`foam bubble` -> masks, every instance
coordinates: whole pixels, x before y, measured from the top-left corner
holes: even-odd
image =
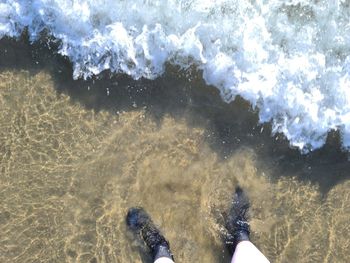
[[[166,62],[186,68],[192,65],[203,71],[203,77],[207,83],[215,86],[219,89],[224,100],[230,103],[238,94],[260,110],[260,122],[271,121],[274,133],[283,133],[289,140],[292,145],[298,147],[304,152],[319,148],[324,144],[328,131],[338,129],[342,135],[344,148],[350,148],[350,75],[350,24],[348,18],[350,14],[350,2],[346,0],[313,2],[300,0],[281,1],[277,0],[267,1],[263,0],[249,1],[227,0],[212,1],[208,0],[135,0],[131,2],[120,0],[17,0],[3,0],[0,4],[0,38],[5,36],[18,37],[24,29],[28,28],[30,39],[34,42],[44,29],[62,44],[58,52],[72,60],[74,78],[88,78],[105,70],[127,74],[136,79],[143,77],[153,79],[164,72]]]

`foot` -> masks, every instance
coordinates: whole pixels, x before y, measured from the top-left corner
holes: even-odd
[[[232,246],[233,253],[236,247],[236,246],[240,241],[249,240],[250,231],[250,227],[248,221],[247,213],[250,206],[249,200],[244,191],[238,186],[235,191],[233,199],[232,206],[227,217],[226,223],[226,227],[228,234],[226,240],[227,245]]]
[[[156,227],[149,216],[144,209],[139,207],[130,208],[127,215],[126,222],[127,220],[127,225],[141,237],[147,246],[150,250],[154,261],[161,257],[165,257],[169,258],[173,260],[173,256],[170,250],[169,242],[168,242]]]

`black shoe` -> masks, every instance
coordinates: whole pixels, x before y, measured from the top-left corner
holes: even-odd
[[[233,199],[232,206],[227,217],[226,222],[226,227],[228,234],[226,237],[226,243],[232,250],[233,253],[239,241],[249,240],[250,232],[250,228],[247,217],[247,213],[250,206],[249,200],[243,190],[238,186],[235,191]]]
[[[161,257],[167,257],[173,260],[173,256],[170,250],[169,242],[168,242],[156,227],[149,216],[143,208],[138,207],[134,208],[130,208],[128,212],[126,220],[129,227],[138,234],[140,235],[147,246],[150,250],[154,261]]]

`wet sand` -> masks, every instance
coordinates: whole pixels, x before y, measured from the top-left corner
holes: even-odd
[[[251,219],[253,240],[272,262],[348,262],[350,247],[350,179],[348,154],[340,151],[337,134],[331,134],[325,147],[306,156],[301,156],[295,148],[291,150],[281,134],[271,137],[269,125],[257,125],[257,112],[239,98],[230,105],[223,103],[214,88],[205,86],[195,72],[182,72],[169,67],[165,76],[153,81],[141,80],[135,81],[123,76],[109,78],[108,73],[99,79],[87,81],[73,81],[69,63],[42,45],[31,46],[24,40],[16,42],[7,39],[0,41],[0,230],[0,262],[150,262],[142,246],[125,228],[125,215],[129,206],[144,206],[170,241],[177,262],[229,262],[229,254],[222,243],[223,215],[227,209],[235,186],[239,184],[247,190],[252,202]]]

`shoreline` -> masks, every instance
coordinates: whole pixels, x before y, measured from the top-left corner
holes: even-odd
[[[152,216],[171,242],[173,250],[179,262],[191,262],[203,257],[203,263],[230,261],[219,236],[223,233],[223,216],[231,201],[232,190],[239,184],[248,192],[252,204],[252,239],[273,262],[320,261],[325,258],[336,257],[339,262],[347,258],[349,205],[349,183],[347,179],[348,161],[344,160],[334,137],[323,151],[304,156],[289,147],[287,142],[270,136],[269,126],[257,126],[257,115],[244,100],[239,99],[229,104],[223,103],[215,88],[205,86],[196,73],[188,74],[169,68],[165,76],[153,81],[135,81],[123,76],[86,81],[72,80],[69,63],[54,55],[48,50],[19,44],[11,49],[12,59],[1,53],[0,118],[0,165],[1,177],[0,194],[3,201],[0,205],[0,231],[5,234],[0,239],[0,261],[18,263],[36,260],[59,262],[140,262],[145,255],[139,255],[137,246],[129,236],[125,224],[125,213],[130,206],[143,206]],[[335,244],[345,244],[342,248],[331,246]]]
[[[87,108],[96,111],[105,110],[114,114],[121,112],[145,108],[147,114],[159,122],[165,113],[176,118],[185,116],[190,126],[207,126],[207,143],[224,159],[230,156],[238,149],[246,147],[254,148],[262,165],[269,160],[274,159],[267,166],[274,167],[273,177],[277,178],[286,170],[292,171],[293,176],[297,175],[298,179],[318,184],[324,194],[335,184],[349,178],[345,171],[350,170],[349,153],[341,149],[339,132],[330,132],[327,137],[327,142],[323,147],[307,154],[301,154],[299,150],[291,147],[282,134],[271,135],[271,123],[258,124],[258,110],[253,110],[248,102],[237,96],[235,100],[228,104],[221,99],[218,90],[214,87],[207,86],[201,78],[201,74],[192,69],[185,72],[169,66],[164,75],[154,80],[134,80],[124,75],[113,76],[106,72],[91,80],[72,80],[72,66],[68,60],[55,53],[55,49],[39,43],[30,44],[25,34],[19,40],[4,38],[0,41],[0,69],[28,70],[32,75],[43,70],[49,72],[54,82],[57,92],[69,95],[73,102],[77,102]]]

